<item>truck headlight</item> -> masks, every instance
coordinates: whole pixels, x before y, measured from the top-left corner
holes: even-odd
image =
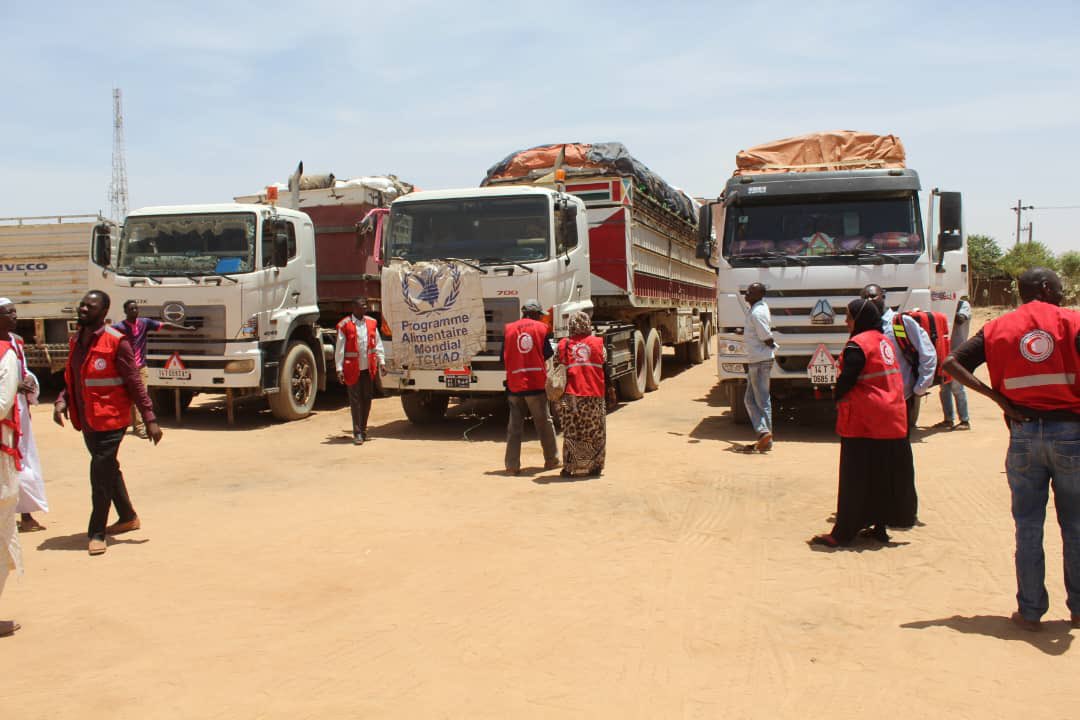
[[[746,374],[746,365],[739,363],[722,363],[722,367],[725,372],[733,373],[738,374]]]
[[[249,373],[254,370],[254,360],[250,359],[244,359],[240,360],[232,360],[225,363],[224,372],[228,374],[240,374]]]
[[[720,345],[720,354],[725,355],[741,355],[745,354],[745,348],[743,342],[735,340],[721,340]]]

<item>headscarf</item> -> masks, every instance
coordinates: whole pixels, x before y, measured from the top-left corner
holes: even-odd
[[[589,315],[583,311],[577,311],[572,314],[569,319],[569,332],[570,336],[575,337],[587,336],[592,334],[592,324]]]
[[[848,316],[854,320],[854,326],[851,332],[851,337],[870,330],[881,330],[881,314],[874,302],[868,299],[856,298],[847,305]]]

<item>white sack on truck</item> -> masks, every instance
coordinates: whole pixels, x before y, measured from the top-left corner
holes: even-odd
[[[469,364],[475,355],[484,350],[486,335],[483,295],[479,271],[462,263],[439,260],[419,263],[397,262],[383,269],[382,296],[384,312],[391,328],[393,355],[398,364],[414,369],[459,369]]]
[[[794,172],[811,172],[879,168],[905,168],[905,151],[899,138],[894,135],[880,135],[864,132],[844,130],[815,133],[774,141],[737,152],[735,176],[750,174]]]

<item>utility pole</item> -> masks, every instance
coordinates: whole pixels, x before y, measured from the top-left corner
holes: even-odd
[[[1027,226],[1028,238],[1028,242],[1030,245],[1033,241],[1033,222],[1030,220]]]
[[[123,120],[120,88],[113,88],[113,108],[114,112],[113,133],[112,168],[112,176],[109,193],[112,217],[115,222],[122,223],[126,217],[128,209],[128,197]]]
[[[1022,225],[1021,226],[1022,218],[1022,212],[1025,210],[1029,210],[1034,209],[1034,206],[1022,206],[1022,200],[1018,199],[1017,205],[1011,208],[1017,214],[1015,244],[1019,244],[1020,241]]]

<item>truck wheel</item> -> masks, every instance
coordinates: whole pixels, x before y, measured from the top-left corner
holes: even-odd
[[[715,332],[710,321],[706,321],[703,325],[702,332],[703,358],[707,360],[711,357],[711,347]]]
[[[619,395],[625,400],[630,401],[640,399],[644,395],[646,388],[647,362],[644,337],[640,331],[635,330],[632,339],[633,345],[634,369],[633,373],[624,375],[618,379],[618,387]]]
[[[731,415],[734,423],[738,425],[747,425],[750,421],[749,414],[745,404],[745,396],[747,385],[746,381],[738,381],[725,383],[728,394],[728,400],[731,410]]]
[[[437,423],[443,419],[449,403],[449,395],[432,393],[427,391],[409,392],[401,394],[401,403],[408,420],[414,424],[420,425]]]
[[[692,341],[688,344],[689,352],[688,351],[690,364],[699,364],[703,363],[707,356],[708,337],[707,337],[708,325],[703,323],[701,329],[699,337],[696,341]]]
[[[275,418],[286,421],[302,419],[311,413],[317,393],[316,376],[317,371],[314,354],[304,342],[293,342],[287,348],[279,367],[279,391],[269,395],[268,401],[272,413]]]
[[[662,345],[659,333],[655,328],[649,330],[645,343],[645,352],[648,364],[648,370],[646,376],[646,390],[651,392],[658,389],[661,380],[662,370]]]

